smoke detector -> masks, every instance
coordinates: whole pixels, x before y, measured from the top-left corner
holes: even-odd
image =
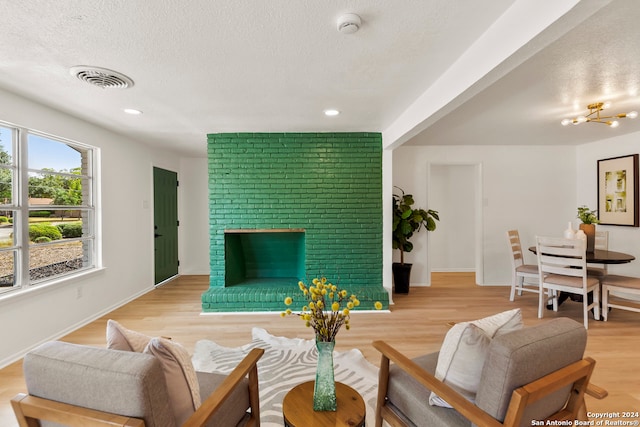
[[[121,73],[104,68],[89,66],[75,66],[70,69],[71,74],[80,80],[89,84],[105,89],[109,88],[124,89],[134,86],[134,83],[132,79]]]
[[[349,13],[340,16],[337,21],[337,27],[338,31],[344,34],[351,34],[357,32],[361,25],[361,18],[357,14]]]

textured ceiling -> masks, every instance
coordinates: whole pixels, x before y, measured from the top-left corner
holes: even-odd
[[[610,101],[612,105],[607,114],[640,110],[640,3],[632,0],[619,0],[612,2],[516,67],[510,72],[429,127],[409,143],[418,145],[429,144],[459,145],[492,144],[575,145],[640,131],[640,120],[621,119],[619,128],[611,128],[602,124],[585,124],[565,127],[559,124],[562,119],[587,113],[587,104],[600,101]],[[562,21],[557,26],[564,27]]]
[[[462,56],[512,7],[529,0],[495,0],[488,2],[465,0],[267,0],[192,0],[183,3],[170,0],[33,0],[25,1],[0,1],[0,87],[138,140],[190,156],[205,155],[207,133],[226,132],[349,131],[384,131],[409,112],[421,115],[415,101],[437,85]],[[550,28],[475,83],[424,117],[420,128],[409,125],[400,132],[406,135],[422,131],[410,144],[529,143],[581,143],[612,130],[567,129],[557,125],[563,114],[571,112],[574,101],[581,106],[607,96],[617,107],[637,107],[637,94],[626,96],[638,80],[638,3],[634,0],[615,0],[581,24],[575,20]],[[84,84],[69,73],[70,66],[92,65],[120,71],[136,81],[132,89],[101,89]],[[358,13],[364,22],[359,32],[348,36],[336,31],[336,18],[346,12]],[[583,0],[579,6],[595,12],[609,1]],[[134,117],[121,113],[124,107],[141,109],[145,114]],[[335,107],[343,113],[328,119],[321,111]],[[639,130],[625,123],[615,133]],[[574,4],[575,0],[559,0],[557,4]],[[525,23],[513,22],[514,33]]]

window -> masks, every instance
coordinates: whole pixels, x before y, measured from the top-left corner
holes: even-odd
[[[79,143],[46,135],[0,122],[0,294],[13,290],[23,289],[82,271],[97,267],[95,239],[95,191],[94,160],[97,149]]]

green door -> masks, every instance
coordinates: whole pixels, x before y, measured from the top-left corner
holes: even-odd
[[[177,173],[159,168],[153,167],[154,181],[154,218],[155,282],[156,285],[178,274],[178,224],[177,191],[178,182],[177,177]]]

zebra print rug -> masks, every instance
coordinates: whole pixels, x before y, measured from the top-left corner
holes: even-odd
[[[223,347],[210,340],[201,340],[196,343],[192,360],[196,370],[204,372],[229,373],[250,350],[256,347],[262,348],[266,351],[258,363],[259,388],[261,409],[261,425],[267,427],[283,426],[282,401],[287,392],[295,386],[303,382],[315,379],[317,353],[314,340],[294,339],[270,335],[266,330],[259,328],[252,328],[252,342],[244,346],[235,348]],[[344,352],[334,352],[334,362],[335,380],[348,385],[358,391],[363,398],[367,408],[366,425],[374,425],[374,412],[376,401],[378,374],[378,368],[367,361],[359,350],[354,349]]]

